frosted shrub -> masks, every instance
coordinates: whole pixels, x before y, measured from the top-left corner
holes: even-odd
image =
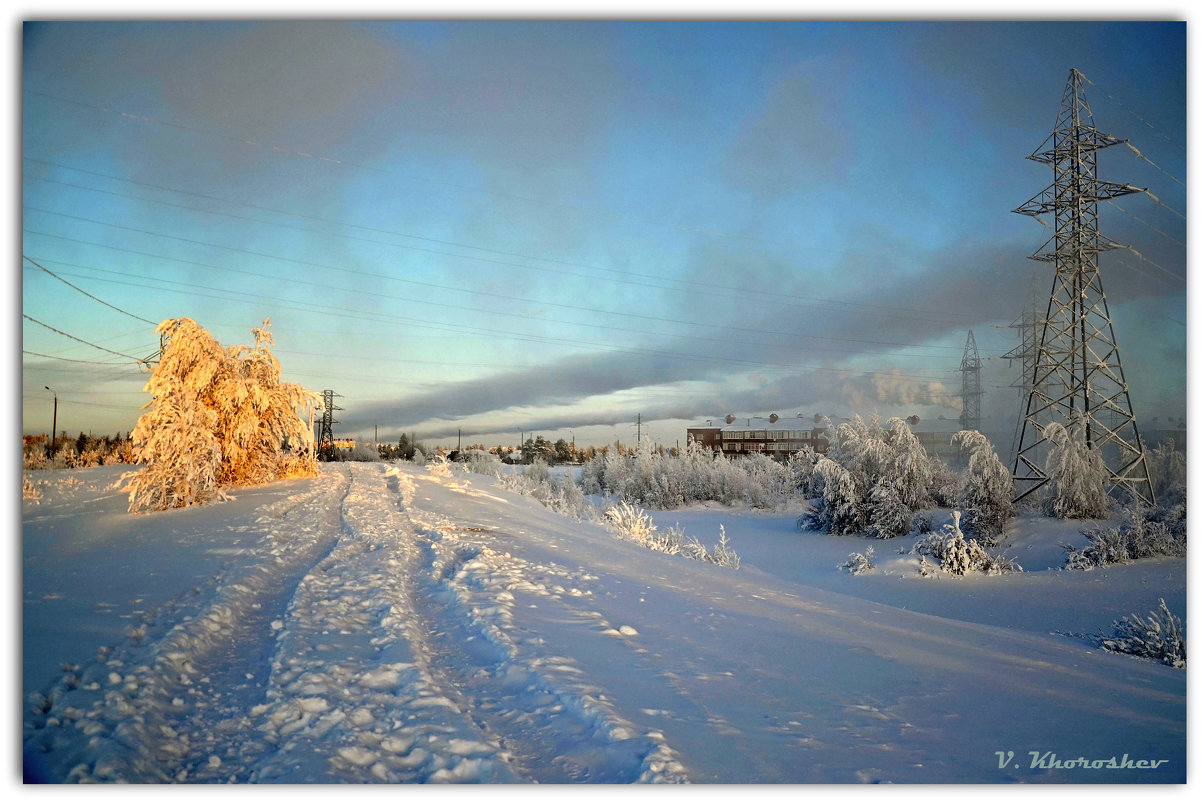
[[[504,472],[504,464],[497,455],[477,449],[471,449],[468,454],[465,464],[468,471],[473,473],[495,477],[500,477]]]
[[[1158,611],[1153,611],[1144,619],[1133,613],[1116,622],[1112,636],[1102,641],[1102,647],[1106,650],[1157,660],[1175,668],[1184,669],[1186,665],[1186,642],[1182,621],[1170,612],[1165,601],[1161,597]]]
[[[874,550],[872,546],[869,546],[864,553],[854,552],[849,555],[847,561],[838,566],[839,571],[846,570],[852,575],[859,575],[871,571],[876,568],[873,562]]]
[[[504,488],[532,498],[556,513],[579,520],[586,516],[592,509],[582,491],[571,478],[556,480],[545,463],[536,461],[519,472],[502,474],[497,485]]]
[[[1184,557],[1186,553],[1186,531],[1184,504],[1167,510],[1162,507],[1148,508],[1139,506],[1125,507],[1120,525],[1103,528],[1099,526],[1081,532],[1090,542],[1082,548],[1070,545],[1063,546],[1067,552],[1066,569],[1089,570],[1115,564],[1123,564],[1139,559],[1159,557]]]
[[[932,533],[925,536],[914,546],[913,551],[923,557],[929,556],[939,561],[942,572],[960,576],[975,573],[998,574],[1008,572],[1021,572],[1021,568],[1011,560],[1005,560],[991,556],[981,544],[975,540],[965,538],[960,526],[961,514],[958,510],[952,512],[952,524],[944,524],[942,533]]]
[[[957,497],[957,503],[964,514],[963,527],[969,536],[988,546],[996,545],[1002,534],[1005,523],[1016,514],[1012,502],[1014,489],[1012,476],[1001,463],[992,446],[981,433],[971,430],[963,430],[953,435],[952,442],[968,459]]]
[[[381,461],[378,445],[370,444],[356,440],[353,445],[349,453],[344,458],[345,461],[367,462],[377,462]]]
[[[316,405],[318,396],[298,385],[280,382],[280,364],[270,352],[272,341],[267,322],[252,331],[256,339],[254,348],[238,345],[224,349],[206,330],[188,318],[165,319],[157,328],[162,342],[160,359],[144,388],[152,397],[131,436],[134,456],[145,468],[125,475],[130,511],[169,509],[225,498],[222,486],[259,484],[280,478],[316,474],[316,465],[305,446],[312,443],[312,434],[300,411]],[[291,453],[284,445],[293,444]]]
[[[1050,481],[1051,492],[1047,500],[1047,509],[1054,517],[1074,519],[1104,517],[1109,513],[1110,502],[1105,490],[1107,471],[1100,453],[1088,447],[1084,439],[1084,428],[1078,419],[1071,422],[1068,428],[1058,423],[1050,423],[1044,430],[1044,437],[1053,444],[1046,461],[1045,471]]]
[[[679,555],[733,569],[739,569],[740,558],[729,546],[724,527],[720,527],[720,540],[712,554],[695,537],[686,537],[682,529],[675,526],[665,530],[659,529],[645,510],[624,501],[606,507],[603,517],[608,527],[623,538],[631,540],[651,550],[671,555]]]
[[[444,479],[448,479],[452,477],[452,467],[451,463],[444,454],[438,453],[425,464],[427,472],[436,477]]]
[[[639,542],[644,542],[650,539],[656,528],[651,516],[643,509],[624,501],[606,507],[604,514],[605,519],[610,522],[615,530],[626,537]]]
[[[711,555],[712,561],[717,565],[737,570],[741,564],[740,558],[729,546],[729,542],[727,538],[724,526],[720,524],[719,542],[715,547]]]
[[[638,452],[637,457],[625,456],[612,449],[587,464],[581,473],[580,486],[585,493],[611,495],[623,501],[666,510],[697,501],[716,501],[729,505],[746,504],[756,508],[774,508],[784,499],[794,494],[792,475],[788,467],[761,454],[731,459],[715,453],[691,440],[682,454],[673,456],[660,447],[648,446]]]
[[[22,496],[23,500],[31,501],[35,504],[39,503],[43,496],[42,491],[39,486],[28,477],[23,475],[22,480]]]
[[[46,452],[46,445],[43,443],[37,443],[28,447],[23,451],[22,466],[25,470],[36,469],[46,469],[49,463]]]

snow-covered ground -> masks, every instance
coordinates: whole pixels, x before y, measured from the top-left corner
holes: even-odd
[[[598,525],[566,519],[480,475],[444,474],[407,464],[323,464],[321,477],[241,490],[227,504],[131,517],[114,485],[122,468],[27,472],[43,497],[22,502],[23,734],[26,781],[331,783],[335,782],[1052,783],[1184,782],[1186,777],[1186,671],[1097,648],[1118,617],[1155,610],[1160,598],[1185,617],[1185,559],[1165,559],[1088,572],[1063,572],[1061,542],[1080,542],[1079,525],[1022,517],[1005,542],[1025,572],[998,576],[920,576],[911,538],[886,541],[827,536],[795,529],[796,509],[770,513],[710,507],[652,513],[661,528],[677,523],[709,546],[722,525],[743,563],[738,571],[645,550]],[[855,577],[835,566],[872,545],[877,569]]]

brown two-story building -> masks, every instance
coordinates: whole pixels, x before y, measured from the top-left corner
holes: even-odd
[[[686,433],[688,438],[705,447],[731,457],[744,456],[757,451],[782,461],[807,447],[817,453],[825,454],[829,445],[825,428],[802,428],[797,420],[782,420],[750,419],[745,424],[733,423],[722,426],[711,425],[687,428]]]

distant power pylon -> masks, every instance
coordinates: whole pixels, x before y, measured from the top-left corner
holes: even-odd
[[[959,369],[962,374],[962,390],[963,410],[960,416],[961,429],[979,431],[981,427],[981,399],[982,393],[980,376],[981,368],[981,361],[973,333],[970,329]]]
[[[318,458],[324,461],[332,460],[334,453],[334,444],[332,428],[333,424],[339,422],[333,418],[333,412],[342,408],[334,405],[334,397],[342,397],[331,390],[323,390],[324,411],[319,427],[319,433],[317,438]]]
[[[1139,437],[1098,266],[1099,252],[1120,246],[1098,233],[1098,201],[1147,190],[1097,179],[1097,151],[1124,141],[1098,131],[1083,91],[1084,75],[1072,68],[1053,133],[1029,159],[1053,166],[1053,184],[1014,211],[1034,217],[1051,212],[1055,218],[1055,234],[1031,259],[1055,264],[1055,271],[1051,293],[1036,345],[1031,385],[1026,401],[1014,466],[1017,501],[1048,483],[1045,467],[1049,445],[1043,430],[1054,421],[1083,437],[1087,447],[1101,454],[1107,470],[1107,492],[1125,491],[1148,504],[1155,502],[1142,443]]]
[[[1032,284],[1026,308],[1008,327],[1019,331],[1019,344],[1001,357],[1009,360],[1011,367],[1017,359],[1021,364],[1021,376],[1008,386],[1020,389],[1022,402],[1028,398],[1034,385],[1034,375],[1039,336],[1042,331],[1045,315],[1040,309],[1034,283]],[[1018,451],[1023,420],[1020,416],[1016,421],[1009,453],[1007,458],[1012,460]]]

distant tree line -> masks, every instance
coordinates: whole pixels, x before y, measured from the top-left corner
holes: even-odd
[[[48,435],[23,435],[23,469],[82,468],[116,464],[133,464],[135,459],[132,441],[129,434],[104,435],[99,437],[82,432],[73,438],[64,431],[55,436],[53,443],[48,442]]]

